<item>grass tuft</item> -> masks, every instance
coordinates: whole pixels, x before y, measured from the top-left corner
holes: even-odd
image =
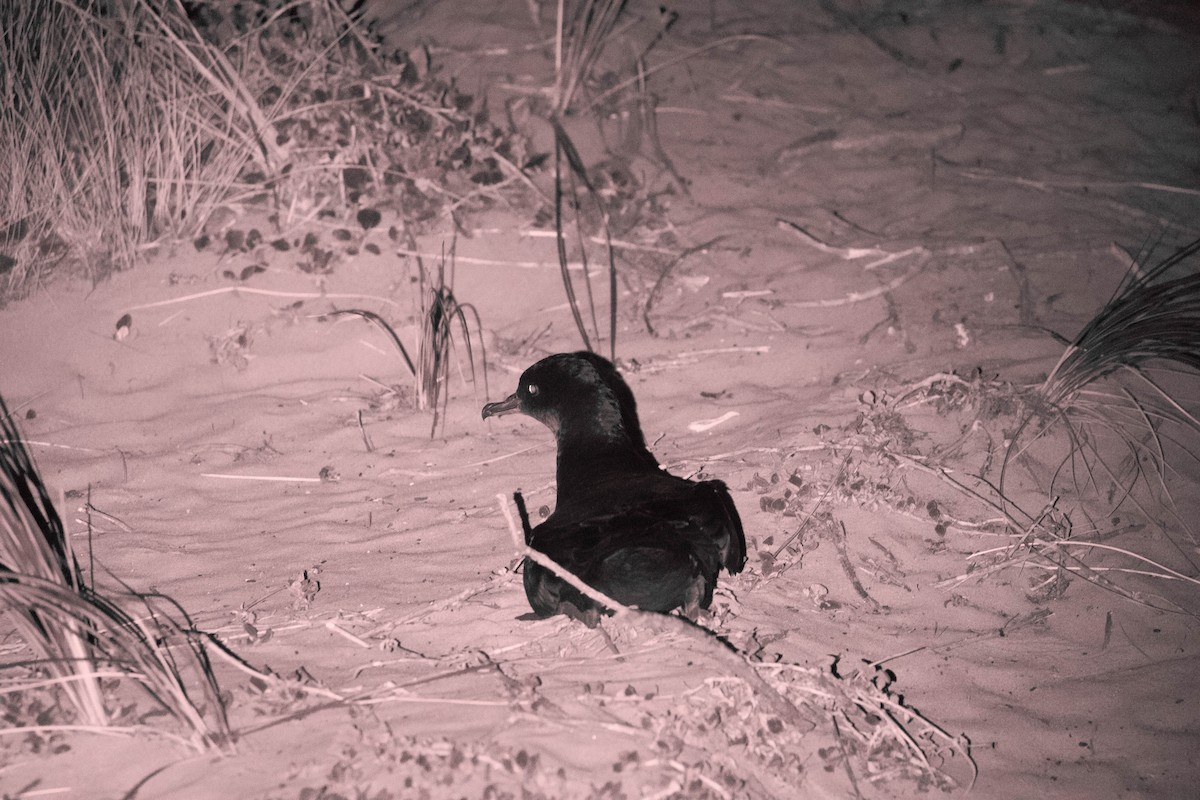
[[[1063,423],[1072,446],[1056,473],[1068,469],[1077,484],[1097,489],[1103,477],[1125,486],[1122,498],[1130,496],[1135,482],[1150,471],[1168,497],[1164,479],[1171,468],[1167,461],[1169,451],[1200,464],[1200,457],[1185,444],[1186,432],[1200,433],[1200,419],[1156,377],[1165,370],[1171,378],[1195,379],[1200,371],[1200,272],[1178,269],[1200,252],[1200,239],[1184,245],[1147,270],[1134,264],[1111,298],[1068,345],[1046,379],[1025,396],[1031,410],[1025,415],[1005,452],[999,485],[1002,494],[1008,464],[1057,423]],[[1105,457],[1101,449],[1115,438],[1126,455],[1122,466]],[[1033,426],[1033,436],[1023,435]]]
[[[976,477],[986,490],[978,491],[939,468],[941,477],[966,495],[1000,512],[1005,543],[973,552],[969,572],[941,585],[954,585],[970,577],[981,578],[1012,566],[1042,571],[1030,593],[1038,601],[1062,593],[1072,577],[1079,577],[1129,600],[1170,611],[1196,615],[1200,568],[1196,555],[1200,540],[1185,511],[1179,508],[1171,491],[1173,477],[1193,478],[1200,463],[1197,381],[1200,377],[1200,273],[1193,262],[1200,253],[1200,239],[1181,246],[1150,267],[1134,263],[1109,300],[1066,346],[1056,365],[1039,385],[1020,387],[976,377],[972,382],[941,374],[925,380],[907,394],[949,409],[965,404],[976,406],[975,424],[1007,419],[996,482],[986,478],[992,468],[991,447]],[[1010,472],[1020,464],[1032,479],[1043,508],[1034,512],[1013,499]],[[1140,589],[1132,579],[1154,579],[1172,587],[1177,599]],[[942,451],[942,459],[957,453],[966,437],[975,436],[978,427],[992,441],[986,428],[972,424],[962,438]],[[1161,535],[1142,538],[1138,534],[1149,525]],[[1125,535],[1124,547],[1105,541]]]
[[[240,195],[262,192],[249,173],[270,174],[280,157],[270,123],[239,74],[241,51],[226,52],[202,39],[179,0],[106,2],[30,1],[0,4],[0,86],[0,154],[9,176],[0,189],[0,248],[8,260],[0,296],[17,296],[31,289],[50,267],[65,261],[84,264],[94,280],[131,265],[140,245],[162,235],[196,231],[216,206]]]
[[[419,278],[419,295],[420,301],[417,352],[415,363],[400,337],[391,325],[375,312],[359,309],[341,309],[332,313],[357,315],[375,324],[387,333],[401,355],[414,381],[414,403],[418,410],[432,410],[431,439],[436,435],[439,421],[443,424],[449,397],[445,390],[450,378],[451,363],[455,361],[456,329],[461,332],[461,344],[465,349],[470,384],[476,387],[475,342],[480,346],[480,368],[487,395],[486,357],[479,314],[472,304],[459,302],[453,291],[453,249],[447,274],[447,261],[443,256],[433,274],[427,269],[422,258],[416,256]],[[477,339],[472,339],[470,322],[473,318]],[[463,382],[468,381],[467,375],[462,373]]]
[[[116,672],[132,681],[187,731],[185,740],[198,751],[217,750],[233,744],[223,705],[202,637],[193,628],[184,610],[163,595],[137,593],[125,586],[122,599],[107,598],[85,582],[62,523],[2,398],[0,400],[0,610],[6,614],[35,659],[30,664],[41,668],[60,689],[77,718],[89,726],[105,728],[115,721],[106,707],[101,679]],[[136,616],[127,609],[135,603],[141,607]],[[191,674],[193,687],[184,677]]]
[[[460,327],[462,337],[461,341],[466,351],[472,387],[476,386],[475,358],[468,320],[468,315],[474,318],[479,346],[483,348],[481,321],[474,305],[460,303],[453,293],[453,274],[454,252],[452,248],[450,261],[451,269],[448,280],[445,256],[439,261],[436,275],[429,274],[421,259],[417,259],[420,280],[421,320],[416,388],[418,409],[432,409],[431,438],[436,434],[440,403],[443,426],[448,395],[444,390],[449,380],[450,368],[454,347],[456,322]],[[481,362],[487,396],[486,369],[486,352],[481,352]]]
[[[94,281],[130,266],[149,244],[167,238],[207,241],[206,222],[257,206],[281,232],[295,233],[329,217],[354,218],[367,230],[379,223],[377,207],[386,203],[401,210],[407,231],[500,203],[520,202],[536,162],[524,139],[489,122],[486,107],[438,75],[424,50],[388,52],[338,0],[262,0],[250,4],[225,0],[28,0],[0,3],[0,205],[0,303],[25,295],[56,273],[82,265]]]

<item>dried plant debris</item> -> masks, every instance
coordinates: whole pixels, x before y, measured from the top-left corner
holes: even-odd
[[[940,584],[948,587],[1020,566],[1034,603],[1061,595],[1075,578],[1083,578],[1133,602],[1187,614],[1200,613],[1200,566],[1194,552],[1200,537],[1176,505],[1172,492],[1173,477],[1200,464],[1200,412],[1186,387],[1200,379],[1200,275],[1186,267],[1200,252],[1200,241],[1192,241],[1149,268],[1135,265],[1112,298],[1066,347],[1059,361],[1042,382],[1023,386],[975,372],[965,377],[943,372],[891,391],[880,389],[862,394],[860,413],[850,425],[817,431],[833,453],[849,452],[837,478],[817,480],[830,506],[855,494],[856,502],[881,503],[908,515],[924,513],[934,523],[935,543],[954,530],[996,538],[973,542],[965,572]],[[760,554],[764,575],[778,570],[780,557],[802,557],[807,536],[832,516],[792,474],[786,470],[753,480],[748,488],[760,493],[763,510],[801,518],[800,528],[783,546]],[[938,481],[967,506],[979,508],[979,520],[951,511],[945,498],[910,489],[915,475]],[[922,411],[936,415],[923,431],[913,422]]]
[[[298,796],[302,800],[345,800],[350,797],[371,800],[400,800],[404,798],[475,797],[499,800],[518,797],[527,800],[595,800],[626,798],[618,782],[599,774],[592,783],[568,780],[564,771],[544,765],[539,755],[524,749],[445,739],[393,735],[386,725],[370,725],[364,711],[356,713],[359,740],[342,746],[339,760],[330,768],[322,785],[302,788]],[[271,800],[296,800],[296,793],[268,795]]]
[[[510,718],[530,735],[548,731],[582,741],[599,726],[618,734],[627,747],[615,751],[610,765],[580,776],[577,766],[550,766],[539,754],[499,737],[491,742],[400,735],[376,710],[386,697],[401,690],[389,685],[357,695],[344,706],[354,722],[352,736],[341,741],[340,758],[327,769],[323,785],[306,790],[313,797],[391,797],[385,792],[403,789],[403,796],[452,796],[579,798],[644,796],[651,787],[664,796],[709,798],[806,796],[806,792],[825,792],[832,785],[872,789],[866,796],[881,796],[899,784],[948,791],[972,784],[976,770],[967,741],[950,735],[907,705],[894,689],[895,675],[870,663],[845,674],[787,664],[763,664],[724,650],[719,660],[739,663],[737,674],[719,674],[665,690],[660,684],[543,682],[526,659],[515,665],[470,658],[452,674],[488,673],[504,682]],[[306,707],[335,698],[302,668],[287,676],[263,672],[242,689],[244,705],[266,720],[301,716]],[[617,628],[611,632],[631,660],[642,657],[628,639],[636,637],[653,650],[664,644],[660,635]],[[684,646],[694,658],[707,662],[723,645],[713,638],[695,650],[693,636]]]
[[[299,610],[307,610],[316,598],[320,588],[320,582],[306,570],[302,570],[299,576],[288,582],[288,590],[293,598],[293,607]]]
[[[509,180],[500,170],[501,162],[522,166],[528,158],[524,139],[489,122],[488,113],[450,81],[441,78],[426,53],[385,52],[367,31],[329,0],[306,0],[300,3],[271,0],[251,6],[231,0],[189,3],[190,16],[205,40],[218,49],[234,48],[242,59],[240,71],[250,90],[274,123],[272,130],[281,157],[272,174],[252,175],[253,166],[243,178],[271,193],[290,214],[333,211],[337,218],[348,216],[334,209],[347,209],[365,231],[379,225],[380,213],[368,201],[397,202],[404,219],[427,222],[440,216],[449,202],[461,210],[489,205],[501,196],[495,188]]]
[[[240,371],[246,369],[254,356],[250,352],[255,334],[259,326],[246,322],[239,322],[219,336],[208,337],[211,363],[221,365],[230,364]]]

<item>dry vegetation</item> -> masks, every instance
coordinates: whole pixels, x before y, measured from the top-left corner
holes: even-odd
[[[217,230],[229,249],[250,250],[300,234],[308,272],[332,270],[335,249],[319,239],[312,222],[355,219],[365,228],[378,223],[380,206],[394,206],[414,230],[444,215],[458,216],[527,190],[521,170],[531,163],[522,138],[490,123],[486,111],[437,74],[424,53],[386,53],[332,0],[246,4],[229,1],[151,3],[146,0],[38,0],[0,8],[0,66],[6,76],[0,114],[0,156],[12,167],[0,196],[0,298],[20,296],[63,269],[82,265],[94,279],[131,265],[142,247],[165,237],[195,237],[205,247]],[[221,224],[219,210],[248,205],[265,209],[277,231],[269,237]]]
[[[991,537],[996,544],[971,553],[964,573],[943,583],[949,586],[1018,568],[1030,571],[1029,596],[1039,602],[1061,595],[1074,577],[1091,581],[1129,600],[1189,615],[1200,614],[1196,531],[1178,509],[1170,486],[1200,464],[1200,427],[1194,395],[1165,386],[1195,385],[1200,364],[1200,274],[1195,265],[1200,240],[1181,246],[1152,265],[1134,263],[1109,302],[1066,345],[1060,360],[1041,383],[1023,386],[985,375],[937,374],[917,382],[861,395],[859,413],[841,429],[822,431],[823,448],[835,457],[816,475],[802,476],[786,464],[769,476],[757,476],[748,488],[761,495],[762,510],[801,519],[797,531],[783,543],[766,542],[758,554],[764,576],[784,571],[799,560],[817,537],[838,539],[837,507],[882,508],[930,519],[940,539],[950,528]],[[961,436],[943,442],[920,429],[910,416],[923,407],[954,421]],[[1156,530],[1170,542],[1177,556],[1172,566],[1139,553],[1138,537]],[[1129,579],[1146,579],[1185,586],[1182,596],[1171,599]],[[1031,509],[1029,498],[1045,497],[1044,505]],[[1110,541],[1126,533],[1120,546]],[[1025,481],[1010,479],[1018,470]]]
[[[85,580],[64,527],[4,401],[0,398],[0,573],[0,606],[33,657],[6,669],[2,690],[8,700],[5,737],[24,734],[27,742],[38,742],[50,732],[72,728],[131,733],[146,730],[130,707],[125,708],[115,699],[119,679],[137,686],[176,723],[179,731],[161,731],[203,752],[233,746],[224,706],[208,657],[206,636],[193,628],[185,612],[169,598],[122,587],[101,591]]]

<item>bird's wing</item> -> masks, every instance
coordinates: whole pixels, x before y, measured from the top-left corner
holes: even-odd
[[[747,549],[743,527],[738,512],[726,485],[717,479],[698,483],[707,493],[704,512],[704,527],[707,533],[718,542],[724,557],[724,565],[730,574],[737,574],[742,570],[747,558]]]
[[[739,516],[724,484],[719,481],[692,482],[661,473],[651,478],[624,487],[604,486],[605,491],[592,494],[584,502],[560,507],[544,522],[534,529],[531,545],[553,557],[557,551],[580,568],[623,547],[659,546],[665,548],[686,547],[701,564],[706,574],[714,577],[723,565],[733,574],[741,570],[746,558],[745,538]]]

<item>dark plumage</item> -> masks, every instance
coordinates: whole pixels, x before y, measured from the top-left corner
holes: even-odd
[[[746,561],[746,546],[741,521],[725,484],[718,480],[690,481],[664,472],[646,447],[631,390],[609,361],[588,351],[549,356],[524,371],[515,394],[483,408],[483,418],[518,411],[545,423],[555,434],[557,442],[557,501],[555,511],[527,535],[528,545],[553,559],[590,585],[625,605],[666,613],[680,607],[689,618],[710,605],[720,568],[738,574]],[[600,611],[591,600],[538,564],[526,559],[523,582],[532,608],[539,618],[564,613],[594,625]]]

